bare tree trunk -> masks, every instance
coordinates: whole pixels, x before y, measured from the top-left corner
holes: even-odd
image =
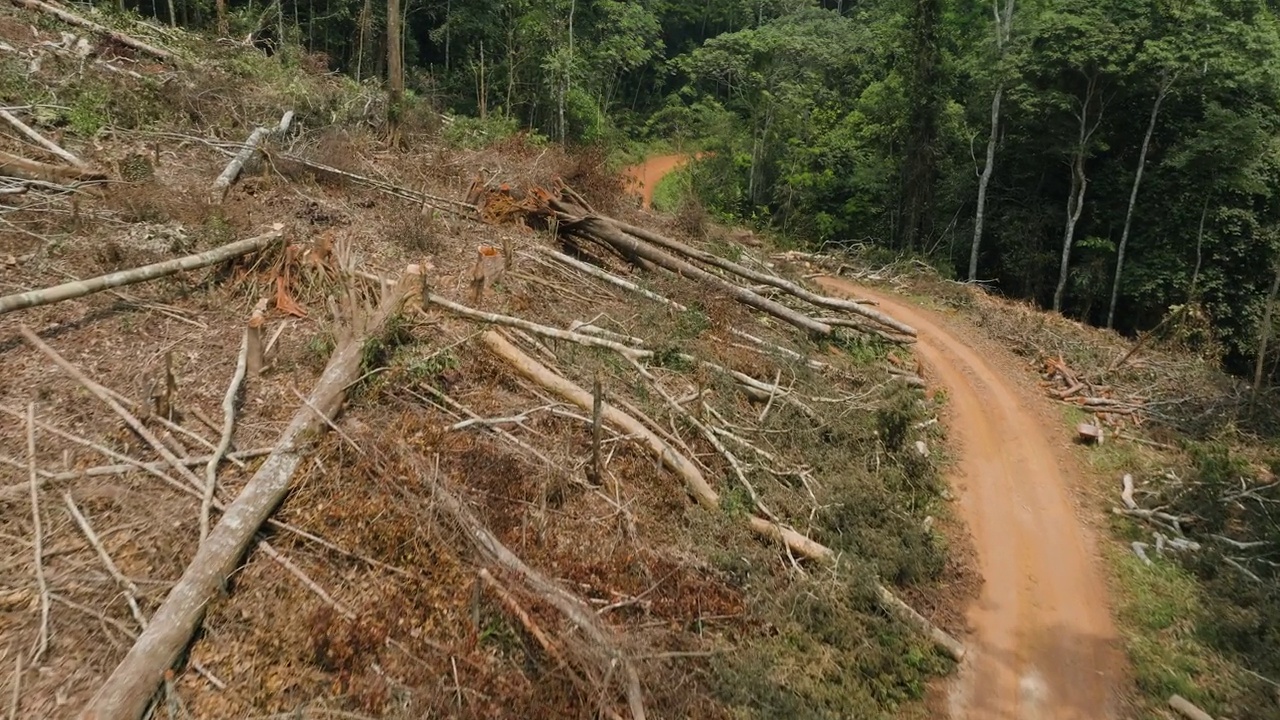
[[[388,122],[392,143],[396,144],[404,85],[401,51],[401,29],[400,0],[387,0],[387,18],[388,84],[390,93],[388,115]]]
[[[228,34],[228,25],[226,0],[216,0],[216,8],[218,35],[225,38]],[[172,0],[169,1],[172,7]]]
[[[987,189],[994,169],[995,153],[998,140],[999,116],[1005,85],[1001,82],[994,93],[991,107],[990,126],[985,163],[980,178],[975,216],[974,236],[971,248],[968,278],[971,283],[977,279],[977,270],[981,240],[985,217]],[[993,8],[998,56],[1004,58],[1004,45],[1010,34],[1014,0],[1006,0],[1002,13],[997,0],[993,0]]]
[[[1202,268],[1203,248],[1203,241],[1204,229],[1210,197],[1207,195],[1204,202],[1198,228],[1196,243],[1196,262],[1194,267],[1189,289],[1188,296],[1188,301],[1195,301],[1197,297],[1198,287],[1198,277]]]
[[[1116,269],[1110,299],[1110,303],[1105,327],[1109,329],[1113,328],[1115,312],[1127,245],[1131,228],[1131,222],[1151,140],[1156,123],[1160,107],[1177,75],[1162,82],[1150,115],[1149,122],[1141,149],[1137,169],[1132,187],[1121,238],[1118,248]]]
[[[16,310],[29,308],[84,296],[109,289],[146,281],[167,275],[208,266],[259,250],[282,237],[281,226],[277,226],[270,231],[257,237],[233,243],[199,254],[100,276],[87,280],[74,281],[47,288],[4,297],[0,297],[0,315]]]
[[[416,284],[406,276],[370,316],[356,317],[356,325],[332,355],[325,370],[304,405],[295,414],[274,450],[225,512],[137,641],[79,716],[81,720],[134,720],[141,717],[158,683],[189,642],[209,602],[235,568],[259,529],[288,491],[293,474],[305,458],[307,440],[322,432],[341,407],[346,390],[359,374],[364,341],[370,334],[378,332],[388,317],[398,309],[405,290]],[[348,311],[358,314],[354,304]]]
[[[1074,240],[1075,229],[1082,212],[1088,184],[1085,165],[1088,153],[1088,147],[1091,137],[1101,120],[1101,110],[1091,128],[1089,122],[1090,107],[1097,91],[1097,77],[1089,77],[1085,95],[1078,118],[1080,123],[1077,147],[1074,149],[1071,163],[1072,181],[1067,204],[1067,213],[1059,277],[1053,300],[1053,310],[1060,313],[1068,277],[1070,256]]]
[[[364,52],[371,25],[371,0],[364,0],[358,22],[359,27],[355,77],[356,82],[360,83],[363,77],[362,70]]]
[[[994,94],[991,107],[991,122],[986,154],[986,160],[979,182],[973,240],[971,248],[968,276],[970,282],[976,281],[979,256],[984,221],[987,190],[993,172],[998,133],[1000,107],[1004,90],[1001,84]]]
[[[1262,323],[1259,333],[1259,342],[1256,360],[1252,394],[1255,401],[1261,389],[1267,348],[1269,342],[1273,316],[1277,295],[1280,290],[1280,261],[1277,261],[1275,271],[1275,277],[1269,293]]]

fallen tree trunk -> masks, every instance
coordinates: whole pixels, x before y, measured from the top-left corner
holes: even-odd
[[[782,277],[749,269],[739,264],[640,227],[608,218],[600,218],[605,221],[611,222],[624,232],[669,250],[730,272],[744,278],[780,289],[815,306],[846,311],[867,318],[905,335],[914,337],[918,334],[914,328],[860,302],[820,295]]]
[[[1179,695],[1175,694],[1169,697],[1168,704],[1170,708],[1189,720],[1213,720],[1212,716]]]
[[[573,223],[571,230],[613,247],[627,255],[634,255],[680,275],[700,281],[704,284],[727,295],[744,304],[762,311],[817,336],[829,336],[832,332],[832,327],[704,270],[648,244],[624,232],[608,220],[597,216],[588,216]]]
[[[877,581],[876,586],[879,603],[888,612],[909,626],[926,636],[938,647],[954,660],[959,661],[964,657],[966,651],[962,643],[930,622]],[[793,552],[813,560],[828,561],[834,559],[834,552],[829,548],[808,538],[793,530],[757,517],[752,517],[749,522],[752,530],[758,534],[782,542]]]
[[[283,236],[282,226],[277,224],[271,231],[257,237],[233,243],[198,254],[83,280],[74,281],[51,287],[8,296],[0,297],[0,315],[16,310],[29,308],[84,296],[105,290],[146,281],[183,271],[201,268],[263,249]]]
[[[35,142],[48,151],[75,167],[83,169],[87,168],[87,164],[78,157],[49,140],[6,110],[0,107],[0,117],[6,121],[25,136]]]
[[[627,434],[642,440],[661,457],[664,463],[684,479],[697,500],[708,509],[719,509],[719,498],[689,461],[671,448],[640,422],[611,406],[603,405],[603,415],[606,420],[624,430]],[[591,410],[594,402],[592,394],[574,383],[553,372],[508,342],[494,331],[488,331],[480,338],[490,350],[509,363],[523,376],[585,410]],[[965,650],[960,642],[932,624],[877,582],[880,604],[890,613],[927,636],[947,654],[957,660],[963,657]],[[826,561],[835,557],[832,550],[784,526],[753,515],[749,520],[750,528],[759,534],[784,542],[792,551],[810,559]]]
[[[45,13],[53,16],[69,24],[87,29],[106,36],[119,43],[150,55],[164,61],[176,61],[176,56],[171,52],[151,45],[125,34],[112,31],[101,25],[62,9],[38,0],[9,0],[15,5]]]
[[[348,387],[359,377],[364,340],[380,331],[387,318],[397,311],[406,288],[415,286],[414,282],[401,282],[394,293],[385,294],[378,309],[361,316],[352,302],[351,324],[303,406],[296,412],[274,450],[226,510],[182,576],[152,618],[149,625],[80,714],[80,720],[135,720],[143,715],[159,682],[187,645],[202,618],[207,605],[233,571],[259,529],[287,493],[293,475],[305,457],[309,439],[324,431],[339,411]]]
[[[636,349],[607,339],[543,325],[515,317],[477,310],[454,302],[429,292],[422,294],[424,303],[437,305],[458,315],[474,320],[516,328],[554,339],[567,341],[591,347],[597,347],[614,350],[625,357],[636,359],[643,359],[653,355],[652,351]]]
[[[38,162],[0,151],[0,176],[60,185],[66,182],[90,182],[106,180],[108,176],[103,173],[68,165],[54,165]]]
[[[683,479],[691,493],[702,504],[709,507],[718,507],[718,496],[695,466],[640,422],[626,413],[607,403],[602,403],[601,414],[605,421],[621,429],[627,434],[638,438],[653,451],[667,467]],[[553,392],[584,410],[591,413],[595,402],[591,393],[552,371],[526,354],[494,331],[488,331],[481,336],[482,342],[495,354],[505,360],[524,377]]]
[[[620,664],[626,679],[628,703],[633,720],[642,720],[646,717],[638,676],[633,666],[618,647],[617,641],[599,619],[598,615],[580,599],[567,591],[541,573],[527,565],[481,524],[461,502],[444,488],[437,477],[432,484],[434,496],[466,531],[476,547],[507,570],[521,578],[528,587],[553,606],[583,632],[593,643],[609,651],[611,663]]]
[[[258,151],[260,145],[269,136],[273,134],[281,136],[286,135],[295,113],[291,110],[284,113],[279,124],[276,128],[258,127],[251,134],[239,152],[228,164],[214,182],[211,189],[211,202],[215,205],[222,204],[231,186],[239,176],[245,164],[249,162]]]

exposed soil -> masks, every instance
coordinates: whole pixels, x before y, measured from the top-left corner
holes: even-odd
[[[957,676],[947,685],[945,703],[952,718],[1119,718],[1123,659],[1091,533],[1079,520],[1073,498],[1078,478],[1061,432],[1052,431],[1034,409],[1047,402],[1013,381],[999,366],[999,356],[948,330],[945,322],[934,314],[841,279],[823,278],[819,282],[827,289],[877,300],[883,309],[917,328],[920,334],[917,349],[929,381],[947,389],[950,436],[959,455],[951,482],[957,491],[962,516],[972,535],[984,583],[980,598],[968,609],[969,653]]]
[[[687,154],[671,154],[651,157],[639,164],[626,169],[625,173],[632,183],[632,189],[642,197],[643,208],[647,209],[651,207],[654,191],[661,179],[687,162],[691,156]],[[699,158],[703,155],[699,153],[695,157]]]

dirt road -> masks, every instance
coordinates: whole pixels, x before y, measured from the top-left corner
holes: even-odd
[[[1045,400],[1016,380],[1005,366],[1015,367],[980,348],[984,346],[949,330],[943,318],[903,301],[833,277],[818,281],[830,291],[874,299],[888,312],[919,330],[917,349],[930,384],[946,388],[949,432],[959,457],[951,482],[958,495],[961,515],[972,534],[984,583],[980,598],[967,611],[969,656],[945,690],[951,720],[1008,719],[1012,720],[1069,719],[1107,720],[1121,717],[1119,698],[1123,657],[1109,610],[1106,591],[1092,537],[1079,520],[1072,497],[1073,461],[1066,449],[1067,433],[1051,411],[1043,414]]]
[[[633,181],[633,190],[642,196],[643,207],[647,209],[651,207],[654,189],[662,178],[689,160],[690,156],[686,154],[672,154],[667,155],[648,157],[644,162],[626,169],[625,174]],[[704,153],[697,153],[694,157],[701,158]]]

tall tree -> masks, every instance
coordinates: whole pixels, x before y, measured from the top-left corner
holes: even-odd
[[[1005,82],[1003,78],[998,78],[991,105],[990,127],[984,166],[979,179],[973,238],[970,254],[968,278],[971,282],[977,280],[977,270],[985,215],[987,191],[994,170],[1001,106],[1005,90]],[[1002,8],[1000,0],[993,0],[994,31],[998,61],[1003,61],[1005,47],[1010,37],[1015,0],[1004,0]]]
[[[399,122],[404,88],[404,77],[402,55],[402,40],[400,0],[387,0],[387,50],[389,98],[388,121],[392,144],[398,143]]]
[[[910,0],[911,6],[908,21],[910,30],[909,57],[914,59],[908,82],[908,132],[903,170],[903,211],[898,227],[898,245],[911,251],[926,240],[932,228],[934,198],[938,174],[938,150],[939,123],[944,97],[942,85],[942,52],[939,29],[941,0]]]

